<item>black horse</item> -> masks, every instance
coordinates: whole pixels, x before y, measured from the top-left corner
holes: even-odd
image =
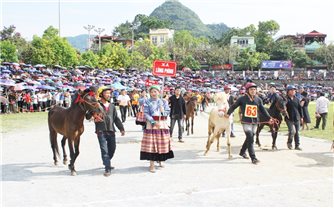
[[[267,109],[271,117],[275,118],[275,122],[271,123],[269,123],[264,115],[260,114],[259,121],[260,119],[260,124],[258,124],[258,126],[256,134],[256,143],[260,148],[261,146],[259,139],[259,135],[261,131],[265,125],[269,126],[273,141],[272,142],[272,148],[273,150],[277,150],[276,143],[276,141],[281,122],[282,122],[283,118],[284,117],[288,115],[287,113],[286,104],[286,100],[283,96],[278,96],[274,104],[272,109]]]

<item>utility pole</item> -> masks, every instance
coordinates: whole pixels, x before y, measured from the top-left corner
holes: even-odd
[[[60,0],[58,2],[58,21],[59,27],[58,25],[59,33],[59,37],[61,37],[61,32],[60,34],[61,31],[60,22],[61,18],[60,20],[60,15],[61,11],[60,13],[61,9],[60,4]]]
[[[101,33],[105,31],[105,29],[103,28],[98,28],[94,30],[94,31],[98,33],[99,41],[99,52],[101,49]]]
[[[131,49],[133,49],[134,43],[134,26],[133,23],[131,28],[132,30],[132,36]]]
[[[88,31],[88,37],[87,46],[87,50],[90,50],[90,31],[96,27],[92,25],[87,25],[89,26],[84,26],[84,29]]]

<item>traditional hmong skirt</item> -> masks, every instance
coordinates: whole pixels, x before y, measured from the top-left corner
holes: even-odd
[[[140,160],[163,161],[174,157],[173,151],[171,149],[171,145],[170,132],[167,124],[165,120],[163,121],[157,121],[155,122],[160,123],[160,129],[156,128],[157,127],[151,125],[149,121],[148,123],[147,121],[146,128],[144,131],[143,138],[141,144]]]

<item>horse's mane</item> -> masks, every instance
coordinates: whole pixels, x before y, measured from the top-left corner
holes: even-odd
[[[77,93],[76,91],[72,97],[73,98],[71,102],[71,107],[74,103],[75,104],[77,98],[79,94],[77,90]]]

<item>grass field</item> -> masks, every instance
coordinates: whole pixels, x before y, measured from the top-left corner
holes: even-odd
[[[0,125],[1,123],[0,129],[0,133],[16,132],[22,130],[37,127],[35,126],[46,125],[47,127],[47,112],[37,112],[35,113],[26,113],[10,114],[0,115]]]
[[[327,121],[327,125],[325,130],[321,130],[321,126],[322,122],[320,125],[320,129],[314,130],[304,130],[299,133],[303,136],[314,138],[320,138],[324,139],[333,140],[334,138],[333,116],[334,114],[334,102],[331,102],[329,109],[329,111]],[[310,129],[314,127],[316,122],[315,115],[315,102],[310,102],[309,105],[309,112],[311,119],[311,123],[309,124],[308,125]],[[281,127],[279,131],[285,133],[283,132],[288,132],[288,129],[285,122],[283,120]],[[235,115],[234,120],[235,122],[240,123],[239,121],[239,117]],[[269,130],[269,128],[265,126],[265,130]],[[234,111],[237,112],[237,111],[238,110]]]

